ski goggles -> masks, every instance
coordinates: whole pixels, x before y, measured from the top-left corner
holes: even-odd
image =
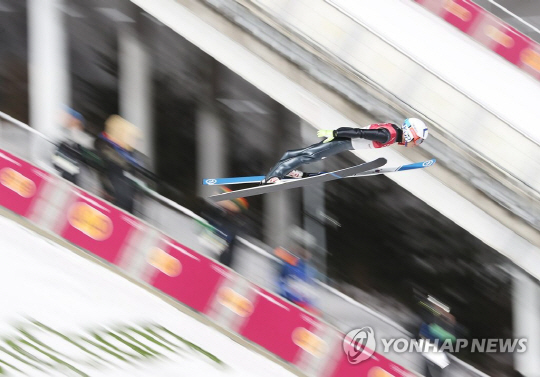
[[[398,143],[405,146],[407,147],[410,146],[418,146],[423,143],[424,139],[417,134],[415,129],[412,127],[410,123],[406,122],[404,122],[402,128],[403,134],[403,138],[401,143]]]

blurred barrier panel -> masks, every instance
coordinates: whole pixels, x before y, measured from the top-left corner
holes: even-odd
[[[306,375],[316,377],[336,376],[380,375],[372,373],[389,373],[395,376],[410,376],[410,372],[377,354],[364,364],[352,365],[347,361],[342,346],[344,336],[336,329],[268,291],[259,287],[227,268],[209,259],[174,240],[136,218],[76,187],[37,169],[27,162],[0,150],[0,204],[6,208],[33,221],[48,231],[52,231],[79,247],[121,268],[124,272],[147,283],[171,297],[205,315],[219,325],[242,336],[295,366]],[[51,186],[38,197],[37,192],[47,185]],[[53,220],[54,226],[42,225],[49,220]],[[62,193],[63,200],[57,200],[58,192]],[[40,205],[34,207],[36,200]]]
[[[488,48],[492,50],[513,64],[523,68],[526,67],[523,60],[524,52],[534,47],[536,43],[509,26],[501,22],[501,20],[486,12],[484,12],[476,24],[475,29],[467,33]],[[537,72],[528,72],[538,78]]]
[[[151,249],[147,257],[147,262],[154,270],[148,281],[154,287],[196,310],[206,314],[213,296],[227,273],[226,269],[183,245],[163,235],[160,243],[155,247]]]
[[[120,253],[132,233],[142,226],[138,220],[107,203],[90,195],[79,189],[73,188],[75,200],[67,204],[64,213],[63,226],[60,227],[58,233],[61,237],[107,261],[112,263],[117,264]]]
[[[372,377],[413,376],[415,375],[400,366],[390,361],[379,354],[375,353],[371,358],[357,364],[351,364],[348,360],[344,352],[341,352],[337,366],[332,373],[326,375],[326,376],[337,377],[348,377],[365,376]]]
[[[0,204],[12,211],[23,216],[28,216],[32,206],[37,200],[41,191],[45,186],[48,179],[50,179],[49,174],[0,149]]]
[[[312,332],[319,325],[318,320],[279,298],[269,292],[259,288],[254,288],[256,294],[253,311],[249,317],[245,320],[238,332],[243,336],[262,346],[287,361],[294,362],[302,351],[306,351],[320,355],[324,354],[325,343]],[[269,326],[270,323],[279,323],[279,326]]]
[[[443,3],[443,11],[441,15],[445,20],[461,30],[465,32],[468,32],[475,27],[475,23],[482,14],[482,8],[473,3],[463,0],[456,0],[454,1],[447,1]]]
[[[462,31],[468,34],[478,41],[510,62],[516,65],[534,77],[540,80],[540,45],[473,2],[466,0],[414,0]]]

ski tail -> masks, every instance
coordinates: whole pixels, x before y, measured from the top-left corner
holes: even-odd
[[[422,162],[414,163],[400,166],[396,171],[400,171],[416,169],[429,167],[435,164],[436,163],[436,159],[433,159]]]
[[[248,184],[263,183],[266,176],[248,176],[246,177],[219,178],[203,179],[203,185],[225,185],[244,184]],[[308,175],[303,178],[320,175],[328,173],[326,172],[317,172],[315,173],[304,173]],[[286,176],[282,179],[288,181],[288,180],[301,179],[299,178],[294,178]]]

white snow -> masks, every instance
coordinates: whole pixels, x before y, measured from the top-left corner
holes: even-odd
[[[82,363],[72,364],[92,376],[158,376],[162,377],[173,376],[292,376],[293,374],[259,354],[245,348],[218,331],[205,325],[171,306],[144,289],[132,283],[100,265],[75,254],[32,232],[21,225],[2,217],[0,221],[0,346],[7,349],[4,339],[20,336],[15,327],[22,324],[58,352],[80,359],[87,355],[63,340],[42,331],[30,323],[28,318],[35,319],[68,336],[78,334],[88,336],[87,330],[97,330],[103,327],[116,328],[123,325],[155,323],[164,327],[221,359],[227,366],[221,366],[200,353],[190,351],[187,347],[185,352],[167,352],[166,357],[152,360],[134,361],[130,363],[120,362],[106,353],[101,353],[115,365],[94,369]],[[0,347],[0,360],[6,361],[36,377],[41,373],[6,355]],[[58,375],[76,375],[65,368],[61,371],[52,371]],[[0,364],[5,370],[13,371]]]

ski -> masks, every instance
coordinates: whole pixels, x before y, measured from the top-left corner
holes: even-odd
[[[209,199],[213,201],[219,201],[233,199],[241,197],[246,197],[296,188],[307,186],[313,184],[336,180],[349,177],[348,176],[376,169],[386,164],[387,160],[383,158],[378,158],[378,159],[348,168],[326,173],[319,175],[305,178],[293,179],[275,184],[271,184],[254,187],[210,196]]]
[[[243,177],[223,178],[217,178],[203,179],[203,185],[226,185],[239,184],[256,183],[260,183],[264,180],[265,176],[251,176],[247,177]]]
[[[420,169],[432,166],[436,163],[436,159],[431,159],[426,161],[409,164],[403,165],[396,167],[390,167],[378,168],[356,174],[350,175],[347,178],[361,177],[375,175],[384,174],[402,171],[412,170],[416,169]]]
[[[432,159],[426,161],[403,165],[396,167],[392,167],[378,168],[348,176],[347,178],[383,174],[402,171],[425,168],[434,165],[437,159]],[[204,179],[203,181],[203,185],[228,185],[239,184],[260,183],[264,180],[265,176],[251,176],[247,177],[218,178]],[[285,177],[286,181],[288,178]],[[293,179],[297,178],[289,178]]]

